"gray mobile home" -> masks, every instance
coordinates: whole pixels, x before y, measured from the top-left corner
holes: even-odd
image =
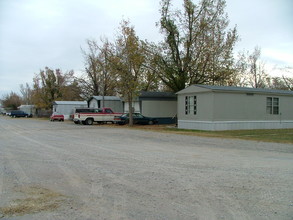
[[[123,113],[123,104],[120,98],[115,96],[93,96],[88,100],[88,104],[90,108],[99,108],[106,107],[111,108],[114,112]]]
[[[138,96],[134,101],[132,104],[135,113],[140,113],[145,116],[157,118],[158,119],[160,124],[164,124],[175,123],[175,118],[177,114],[177,99],[176,94],[169,92],[157,92],[141,91]],[[129,112],[129,106],[127,100],[123,100],[125,101],[124,106],[124,112]]]
[[[74,114],[75,107],[76,108],[84,108],[88,107],[88,105],[86,101],[54,101],[53,104],[53,112],[57,112],[58,113],[63,114],[65,119],[70,119],[70,116]]]
[[[264,89],[237,87],[220,86],[198,85],[192,85],[178,92],[178,128],[188,129],[211,130],[227,130],[250,129],[268,129],[293,128],[293,91]]]

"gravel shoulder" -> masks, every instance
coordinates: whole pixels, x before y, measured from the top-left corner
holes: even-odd
[[[269,143],[231,139],[209,138],[130,129],[119,126],[90,126],[76,125],[72,122],[52,122],[34,119],[13,119],[0,116],[0,219],[32,220],[39,219],[178,219],[293,219],[293,145]]]

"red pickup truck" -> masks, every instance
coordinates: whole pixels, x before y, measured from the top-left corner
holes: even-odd
[[[114,117],[116,116],[120,116],[123,114],[121,113],[114,113],[111,108],[85,108],[81,109],[76,109],[75,112],[73,120],[75,124],[78,124],[91,125],[95,122],[101,124],[109,122],[114,123]]]

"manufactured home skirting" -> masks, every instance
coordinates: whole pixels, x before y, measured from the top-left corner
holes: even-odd
[[[291,120],[277,121],[204,121],[182,120],[178,120],[178,128],[183,129],[205,130],[209,130],[213,131],[220,130],[235,130],[254,129],[276,129],[293,128],[293,121]]]

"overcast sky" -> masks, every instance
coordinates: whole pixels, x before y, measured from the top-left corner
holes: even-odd
[[[160,37],[159,31],[155,24],[160,18],[159,10],[160,6],[159,0],[0,0],[0,99],[6,94],[13,91],[18,93],[20,84],[31,83],[34,75],[47,66],[53,69],[59,68],[64,72],[72,69],[77,73],[83,70],[83,59],[80,48],[86,48],[86,39],[98,39],[103,36],[113,39],[120,22],[123,18],[130,20],[140,38],[152,41],[158,41]],[[226,11],[229,17],[231,27],[237,25],[238,30],[241,40],[237,45],[236,50],[248,50],[252,52],[256,45],[262,48],[262,58],[268,67],[274,67],[293,66],[293,0],[227,0],[227,6]],[[173,0],[173,4],[178,8],[182,5],[183,0]]]

